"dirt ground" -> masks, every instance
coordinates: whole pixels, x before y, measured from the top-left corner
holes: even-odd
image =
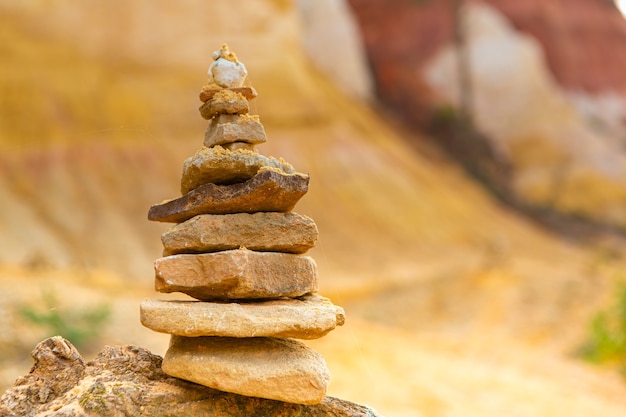
[[[626,384],[615,372],[591,366],[568,354],[561,343],[548,343],[496,331],[482,331],[476,325],[471,329],[430,326],[415,330],[402,323],[401,314],[397,316],[399,324],[385,324],[379,319],[364,318],[364,310],[372,312],[398,302],[392,299],[376,303],[375,298],[342,296],[338,291],[336,297],[346,302],[347,323],[323,338],[306,342],[325,357],[332,375],[329,394],[371,406],[384,416],[530,416],[551,415],[587,416],[591,415],[622,416],[626,407]],[[15,309],[21,305],[41,305],[42,289],[57,295],[59,309],[85,309],[104,304],[111,306],[112,316],[100,337],[81,352],[88,359],[104,345],[131,344],[145,347],[162,356],[168,345],[168,336],[152,332],[140,326],[138,306],[142,298],[176,298],[181,296],[157,294],[152,291],[151,283],[128,283],[119,277],[102,272],[35,270],[5,267],[0,270],[0,326],[1,332],[0,387],[3,391],[19,376],[27,372],[32,364],[28,353],[37,342],[46,336],[45,332],[20,318]],[[419,317],[419,311],[404,311],[404,320]]]

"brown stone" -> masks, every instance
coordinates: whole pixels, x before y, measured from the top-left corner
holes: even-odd
[[[147,219],[154,221],[180,223],[200,214],[252,213],[257,212],[289,212],[308,190],[309,176],[304,174],[294,174],[288,175],[269,169],[261,169],[254,177],[242,183],[227,185],[204,184],[198,187],[182,197],[155,205],[150,208]]]
[[[145,300],[140,304],[140,318],[143,325],[157,332],[189,337],[206,336],[237,337],[269,337],[307,339],[318,339],[345,322],[345,314],[342,308],[336,306],[328,299],[316,294],[310,294],[296,299],[286,299],[245,303],[225,302]]]
[[[204,140],[204,145],[210,147],[235,142],[245,142],[253,144],[265,143],[266,139],[265,129],[257,117],[245,114],[237,115],[231,115],[223,114],[212,118],[206,130]]]
[[[312,219],[306,216],[293,213],[260,212],[251,214],[245,213],[218,215],[199,215],[175,226],[160,236],[164,246],[164,256],[185,253],[203,253],[236,249],[242,246],[255,251],[268,251],[300,254],[305,252],[314,246],[318,236],[317,226]]]
[[[225,88],[221,88],[213,86],[204,86],[201,90],[199,97],[202,102],[205,102],[211,99],[217,93],[224,90],[229,90],[236,93],[243,95],[245,99],[249,101],[257,97],[257,91],[252,87],[241,87]]]
[[[293,417],[377,417],[376,412],[368,407],[328,396],[318,405],[303,405],[238,395],[213,389],[166,375],[162,370],[162,358],[142,348],[134,346],[107,346],[90,361],[84,360],[72,345],[66,340],[57,336],[40,342],[32,353],[34,364],[30,372],[16,380],[14,386],[6,391],[0,398],[0,415],[10,417],[24,416],[35,417],[69,416],[78,417],[108,416],[114,417],[159,416],[180,417],[199,416],[246,417],[252,416]]]
[[[323,357],[302,343],[291,339],[264,338],[188,337],[172,336],[169,348],[163,360],[163,371],[167,374],[212,388],[242,395],[270,399],[299,404],[318,404],[324,399],[329,381],[330,375]]]
[[[185,194],[201,185],[210,183],[217,184],[231,184],[245,181],[253,177],[262,168],[274,168],[286,174],[295,174],[296,172],[292,165],[281,159],[266,156],[245,150],[231,151],[217,146],[213,148],[203,147],[192,156],[186,159],[183,165],[183,171],[181,179],[181,194]]]
[[[199,108],[199,112],[203,118],[209,120],[220,114],[245,114],[249,112],[249,106],[247,101],[242,95],[240,99],[228,100],[211,99],[204,103]]]
[[[155,263],[155,287],[157,291],[166,293],[181,292],[201,300],[260,299],[265,298],[297,297],[317,290],[317,274],[315,261],[308,256],[270,252],[258,252],[242,249],[195,255],[189,254],[174,255],[157,259]]]

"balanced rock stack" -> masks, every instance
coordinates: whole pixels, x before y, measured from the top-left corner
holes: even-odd
[[[316,293],[318,289],[316,265],[313,259],[303,254],[314,245],[318,235],[317,227],[311,218],[290,211],[308,189],[309,176],[298,172],[286,161],[258,154],[254,146],[266,141],[265,131],[257,116],[248,115],[249,103],[257,94],[253,87],[243,86],[247,70],[225,44],[213,54],[214,61],[209,70],[209,85],[202,88],[200,114],[209,121],[202,149],[185,161],[181,182],[182,197],[151,206],[149,220],[178,223],[162,235],[165,256],[155,261],[155,290],[165,293],[182,292],[197,300],[144,300],[140,308],[142,324],[151,330],[171,334],[170,346],[163,360],[163,370],[169,375],[228,392],[301,404],[316,404],[324,399],[329,380],[329,372],[323,358],[297,339],[312,339],[321,337],[344,322],[344,311]]]

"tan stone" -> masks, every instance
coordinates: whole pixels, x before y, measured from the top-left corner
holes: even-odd
[[[220,145],[221,146],[225,149],[227,149],[233,151],[242,150],[246,150],[252,152],[257,153],[256,146],[253,144],[248,143],[244,142],[234,142],[226,144]]]
[[[270,252],[258,252],[242,249],[195,255],[187,254],[176,255],[160,258],[155,261],[155,287],[157,291],[166,293],[181,292],[201,300],[260,299],[265,298],[297,297],[317,290],[317,274],[315,261],[308,256]]]
[[[299,404],[318,404],[324,399],[329,381],[330,375],[323,357],[302,343],[292,339],[258,338],[195,337],[172,336],[169,348],[163,360],[162,370],[169,375],[223,391]]]
[[[244,213],[217,215],[199,215],[175,226],[160,236],[164,246],[164,256],[183,253],[203,253],[236,249],[243,246],[250,250],[292,253],[303,253],[314,246],[318,236],[317,226],[311,218],[294,213],[275,213],[261,212],[252,214]]]
[[[257,117],[245,114],[237,115],[231,115],[223,114],[212,118],[206,130],[204,140],[204,145],[210,147],[235,142],[245,142],[253,144],[258,144],[266,142],[266,134],[263,126]]]
[[[226,100],[220,100],[217,95],[214,98],[202,104],[199,108],[200,113],[203,118],[209,120],[218,115],[223,114],[245,114],[249,112],[249,108],[248,101],[241,95],[237,98]]]
[[[261,169],[255,176],[246,182],[227,185],[204,184],[179,198],[154,205],[150,209],[148,213],[148,219],[154,221],[180,223],[200,214],[252,213],[257,212],[289,212],[308,190],[309,175],[297,174],[286,175],[270,169]]]
[[[206,336],[237,337],[269,337],[307,339],[316,339],[322,337],[339,325],[344,325],[345,314],[342,308],[336,306],[328,299],[316,294],[311,294],[295,299],[286,299],[245,303],[225,302],[145,300],[140,304],[140,318],[143,325],[155,331],[169,334],[189,337]]]
[[[185,194],[201,185],[210,183],[217,184],[229,184],[246,181],[256,175],[261,167],[274,168],[286,174],[295,174],[296,172],[292,165],[281,159],[266,156],[246,150],[237,150],[233,151],[217,146],[213,148],[203,147],[192,156],[186,159],[183,165],[183,171],[181,179],[181,194]]]
[[[202,102],[205,102],[211,99],[217,93],[222,91],[227,90],[240,94],[247,100],[249,101],[257,97],[257,91],[252,87],[241,87],[225,88],[221,88],[214,86],[203,86],[200,92],[199,97]]]

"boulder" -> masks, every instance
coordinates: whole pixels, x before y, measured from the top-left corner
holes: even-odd
[[[307,339],[314,339],[322,337],[339,325],[343,325],[345,318],[343,309],[332,304],[330,300],[314,293],[300,298],[265,301],[251,303],[156,300],[144,300],[140,306],[141,324],[155,331],[169,334],[189,337],[206,336],[239,337],[269,337]]]
[[[170,346],[163,360],[163,369],[167,374],[223,391],[249,396],[271,399],[299,404],[319,404],[324,399],[329,381],[330,375],[323,357],[302,343],[291,339],[263,338],[191,337],[172,336]]]
[[[201,185],[209,183],[218,184],[229,184],[243,182],[255,176],[261,168],[274,168],[286,174],[295,174],[296,172],[292,165],[283,160],[265,156],[248,150],[236,150],[232,151],[219,146],[212,148],[203,147],[190,157],[185,160],[181,180],[181,194],[185,194]]]
[[[174,255],[157,259],[155,263],[155,289],[162,293],[181,292],[201,300],[261,299],[266,298],[297,297],[317,290],[317,274],[315,261],[308,256],[270,252],[258,252],[240,249],[213,253],[193,255],[188,254]]]
[[[105,347],[92,361],[86,362],[68,341],[60,337],[53,337],[38,344],[32,353],[35,362],[30,372],[16,380],[14,387],[6,391],[0,398],[0,415],[10,417],[59,417],[63,416],[84,417],[100,416],[107,417],[166,416],[174,417],[203,416],[246,417],[252,415],[261,415],[279,417],[323,417],[331,415],[338,417],[377,417],[377,413],[368,407],[328,396],[318,405],[302,405],[239,395],[220,391],[168,376],[161,370],[162,358],[142,348],[127,345],[123,346]]]
[[[203,184],[182,197],[155,205],[150,208],[147,219],[155,221],[180,223],[200,214],[218,214],[241,213],[270,212],[289,212],[308,190],[309,176],[304,174],[286,174],[270,169],[261,169],[255,176],[245,182],[227,185]]]
[[[160,236],[164,246],[164,256],[183,253],[203,253],[236,249],[242,246],[255,251],[268,251],[288,253],[303,253],[314,246],[318,236],[318,230],[316,225],[310,217],[294,213],[259,212],[261,213],[244,213],[217,215],[206,214],[196,216],[172,228]]]

